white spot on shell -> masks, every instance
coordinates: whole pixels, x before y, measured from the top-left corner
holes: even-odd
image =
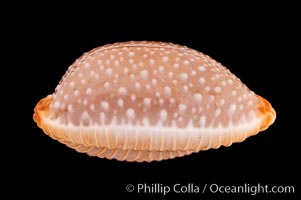
[[[68,111],[68,112],[72,113],[74,111],[73,106],[69,104],[67,107]]]
[[[205,82],[205,78],[201,77],[200,77],[198,82],[201,84],[204,84]]]
[[[150,64],[154,64],[155,62],[155,60],[153,59],[151,59],[149,60]]]
[[[201,127],[205,127],[206,123],[206,117],[205,116],[201,116],[200,119],[200,125]]]
[[[188,77],[187,73],[182,73],[180,76],[182,81],[186,81]]]
[[[68,98],[68,94],[65,94],[64,97],[65,100],[69,99]]]
[[[156,79],[152,79],[152,84],[155,86],[157,84],[157,80]]]
[[[175,99],[174,98],[170,98],[170,104],[174,104],[175,103]]]
[[[90,72],[91,77],[92,76],[96,75],[95,74],[95,73],[92,69]]]
[[[75,86],[75,82],[73,81],[69,83],[69,87],[74,87]]]
[[[127,75],[129,71],[129,70],[126,66],[123,70],[124,74]]]
[[[146,107],[149,107],[151,104],[151,99],[147,97],[143,99],[143,102]]]
[[[179,111],[183,112],[187,109],[187,105],[183,104],[179,104]]]
[[[115,56],[116,55],[110,55],[110,59],[113,60],[114,60]]]
[[[105,122],[106,116],[104,112],[101,112],[100,115],[100,120],[103,125]]]
[[[219,79],[221,77],[220,74],[216,74],[213,76],[217,79]],[[219,69],[216,70],[219,71]]]
[[[136,100],[136,97],[133,93],[131,96],[131,100],[134,101]]]
[[[232,96],[235,96],[236,95],[236,91],[234,89],[231,93]]]
[[[164,99],[160,98],[159,100],[159,104],[161,107],[164,103]]]
[[[184,65],[188,65],[189,63],[189,61],[188,60],[184,60],[183,63]]]
[[[119,99],[118,98],[117,103],[119,107],[123,107],[124,103],[123,99]]]
[[[170,87],[166,86],[164,88],[164,92],[167,96],[171,95],[171,91]]]
[[[215,110],[215,117],[219,116],[221,113],[221,108],[220,110],[219,108]]]
[[[104,65],[100,65],[100,70],[103,71],[104,69]]]
[[[225,99],[220,99],[219,105],[221,105],[221,106],[225,104]]]
[[[125,95],[127,93],[127,89],[123,87],[120,87],[118,91],[120,93],[118,94]]]
[[[128,63],[129,62],[131,64],[135,63],[134,62],[134,60],[133,59],[129,59]]]
[[[214,88],[214,92],[216,93],[220,93],[221,91],[221,87],[217,86]]]
[[[82,120],[86,120],[89,119],[89,115],[87,111],[84,111],[81,115]]]
[[[164,67],[162,66],[159,67],[159,72],[162,73],[164,72]]]
[[[177,63],[175,63],[174,66],[175,68],[179,68],[179,64]]]
[[[112,68],[107,68],[109,69],[106,69],[105,73],[107,74],[105,75],[111,76],[113,72]]]
[[[95,110],[95,105],[93,104],[90,105],[90,110],[93,111]]]
[[[126,114],[129,119],[133,119],[135,116],[135,112],[132,108],[128,108],[130,109],[127,109]]]
[[[165,62],[168,62],[169,58],[170,57],[165,56],[161,59]]]
[[[78,96],[79,95],[79,91],[77,90],[75,90],[74,93],[75,96]]]
[[[179,114],[180,113],[175,112],[173,115],[174,118],[177,118]]]
[[[92,89],[91,88],[87,88],[86,90],[86,94],[89,95],[92,93]]]
[[[134,74],[130,74],[130,79],[133,80],[135,79],[135,75]]]
[[[146,70],[142,70],[140,73],[141,78],[143,79],[147,79],[148,77],[148,71]]]
[[[203,66],[199,66],[198,69],[200,71],[205,71],[207,69]]]
[[[186,84],[185,87],[184,85],[182,89],[184,93],[188,92],[189,88]]]
[[[144,126],[149,126],[149,122],[148,118],[144,117],[143,116],[142,123]]]
[[[91,65],[89,63],[85,63],[84,66],[84,68],[87,68]]]
[[[195,101],[198,103],[200,103],[202,99],[202,95],[199,93],[197,93],[193,95],[194,102]]]
[[[119,61],[117,60],[115,60],[114,63],[115,66],[118,66],[119,65]]]
[[[235,104],[231,104],[229,107],[228,112],[228,114],[232,115],[235,111],[236,109],[236,105]]]
[[[162,121],[162,122],[166,120],[168,115],[167,111],[164,109],[163,108],[160,112],[160,121]]]
[[[136,90],[140,90],[141,88],[141,86],[139,82],[136,82],[135,84],[135,88]]]
[[[104,88],[107,89],[110,87],[110,83],[109,82],[105,82],[104,84]]]
[[[60,109],[60,102],[56,101],[54,104],[54,108],[58,109],[59,107]]]
[[[131,57],[135,56],[135,52],[130,52],[127,54]]]
[[[104,110],[108,110],[109,108],[109,103],[107,101],[103,101],[101,102],[101,106]]]
[[[212,89],[208,86],[205,86],[205,91],[208,92]]]

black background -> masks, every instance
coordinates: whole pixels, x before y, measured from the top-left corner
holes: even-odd
[[[10,61],[17,64],[17,74],[14,78],[21,82],[13,91],[19,91],[19,99],[11,98],[15,105],[11,119],[14,123],[10,125],[14,139],[6,142],[9,147],[6,151],[9,158],[8,172],[9,180],[7,185],[25,197],[82,197],[100,199],[119,196],[131,199],[145,199],[149,194],[128,193],[125,189],[127,184],[145,183],[149,185],[156,183],[172,186],[177,183],[184,184],[190,183],[201,186],[214,183],[221,185],[242,185],[246,183],[252,185],[294,185],[296,194],[299,189],[297,185],[300,166],[297,162],[300,158],[297,135],[300,131],[297,126],[299,107],[294,101],[299,87],[295,69],[301,65],[293,61],[297,53],[293,50],[299,43],[294,38],[297,34],[294,28],[294,16],[283,16],[277,9],[260,9],[255,6],[256,9],[246,13],[242,10],[231,17],[226,12],[215,18],[211,15],[200,16],[197,12],[181,20],[181,9],[171,15],[155,18],[156,12],[132,12],[130,17],[127,12],[121,12],[117,19],[111,21],[109,15],[95,13],[84,17],[68,15],[64,19],[56,12],[46,12],[39,10],[33,14],[29,13],[21,18],[11,40],[14,54],[20,55]],[[143,40],[171,42],[187,46],[205,53],[223,64],[253,91],[269,100],[277,112],[277,118],[274,124],[267,130],[238,144],[234,144],[230,147],[196,153],[192,155],[160,162],[144,163],[131,163],[97,158],[78,153],[53,140],[43,133],[32,120],[33,109],[39,100],[52,93],[70,64],[84,52],[101,45],[130,40]],[[258,199],[269,198],[291,199],[297,194],[244,195],[232,194],[212,194],[208,191],[204,194],[173,194],[164,197],[161,193],[153,196],[158,200],[173,196],[177,199],[202,199],[230,197],[245,198],[254,197]],[[145,16],[152,16],[146,20]]]

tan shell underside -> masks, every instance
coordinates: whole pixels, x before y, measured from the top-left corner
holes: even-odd
[[[259,96],[258,97],[261,102],[258,106],[258,120],[248,126],[240,127],[240,129],[230,128],[226,132],[224,130],[214,134],[202,133],[200,129],[199,135],[202,137],[196,138],[192,137],[192,134],[188,130],[184,140],[176,138],[176,134],[170,134],[171,137],[165,136],[168,134],[160,134],[160,137],[145,138],[127,131],[116,133],[123,136],[117,139],[115,135],[110,133],[108,129],[95,126],[93,130],[84,128],[78,132],[78,128],[74,128],[71,126],[63,126],[48,119],[49,110],[52,100],[52,96],[49,95],[38,103],[35,109],[34,120],[40,128],[42,128],[46,134],[71,148],[72,148],[79,152],[83,152],[88,154],[91,156],[97,156],[101,158],[116,159],[122,161],[128,161],[145,162],[158,161],[188,155],[192,153],[211,148],[218,148],[221,146],[229,146],[235,142],[240,142],[244,140],[248,137],[256,134],[260,131],[264,130],[275,120],[275,112],[271,106],[266,100]],[[170,149],[165,149],[164,145],[169,143]],[[133,142],[130,142],[129,135]],[[134,134],[136,138],[132,138]]]

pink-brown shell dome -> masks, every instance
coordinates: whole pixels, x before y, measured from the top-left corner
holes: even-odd
[[[248,137],[266,129],[274,122],[276,114],[269,102],[251,91],[236,77],[223,66],[208,56],[189,48],[183,46],[159,42],[125,42],[103,46],[87,52],[73,63],[61,80],[54,93],[41,100],[35,108],[34,119],[47,135],[80,152],[85,152],[90,155],[105,158],[130,161],[148,161],[168,159],[193,153],[211,148],[218,148],[222,145],[228,146],[235,142],[241,142]]]

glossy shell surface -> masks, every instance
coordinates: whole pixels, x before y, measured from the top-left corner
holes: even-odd
[[[222,145],[228,146],[235,142],[240,142],[266,128],[274,122],[276,114],[270,103],[247,88],[239,79],[223,66],[208,56],[187,47],[163,42],[133,42],[117,43],[96,48],[84,54],[71,65],[57,87],[54,93],[41,100],[37,105],[34,112],[34,119],[38,125],[49,136],[80,152],[84,152],[92,156],[103,158],[131,161],[157,161],[186,155],[211,148],[218,148]]]

